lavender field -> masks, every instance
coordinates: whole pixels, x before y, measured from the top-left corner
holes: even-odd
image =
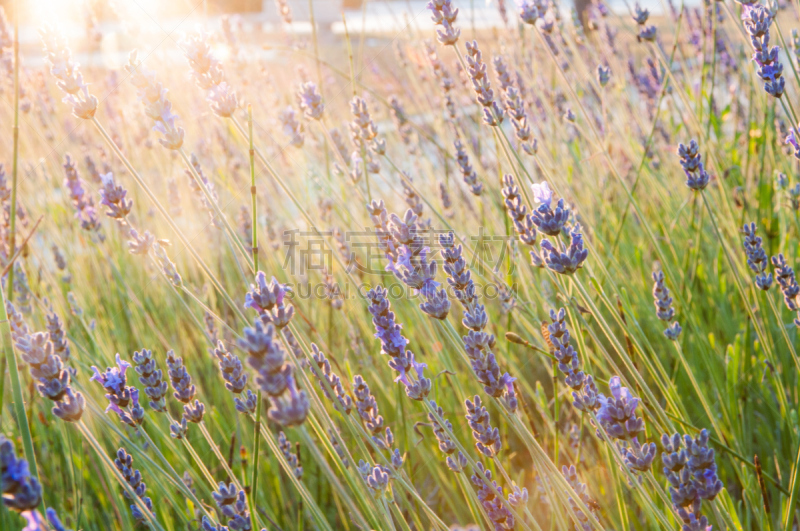
[[[267,3],[265,12],[220,13],[215,3],[33,0],[0,7],[0,414],[0,530],[53,531],[154,529],[158,531],[341,530],[710,531],[797,530],[800,458],[800,289],[794,271],[800,250],[800,0],[588,4],[584,12],[558,0],[385,2],[343,8],[331,2]]]

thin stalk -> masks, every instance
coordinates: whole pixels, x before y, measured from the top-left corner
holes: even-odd
[[[10,225],[9,246],[12,253],[15,251],[15,239],[17,196],[17,187],[19,143],[19,47],[18,2],[14,1],[14,40],[13,44],[14,54],[14,111],[13,134],[12,177],[12,183],[10,211]],[[13,301],[13,287],[14,273],[13,268],[9,271],[7,287],[9,301]]]
[[[256,506],[258,486],[259,454],[262,407],[262,398],[260,387],[257,394],[257,406],[255,423],[254,428],[253,459],[253,464],[252,477],[250,489],[250,510],[253,529],[258,529],[255,515],[257,510]]]
[[[252,238],[253,268],[254,272],[258,273],[258,251],[257,198],[255,176],[253,130],[252,105],[248,104],[247,110],[248,114],[249,150],[249,159],[251,182],[252,218],[251,226]]]
[[[2,342],[5,358],[9,370],[14,400],[15,413],[23,441],[24,451],[32,476],[39,481],[38,469],[29,425],[24,403],[17,362],[12,339],[10,325],[8,319],[4,294],[2,286],[0,284],[0,318]]]

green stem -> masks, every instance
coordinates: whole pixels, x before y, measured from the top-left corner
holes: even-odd
[[[14,402],[15,413],[23,441],[24,453],[32,475],[35,479],[39,480],[38,469],[28,419],[26,413],[15,352],[13,347],[13,343],[2,286],[0,286],[0,323],[2,323],[2,343],[6,362],[9,368]]]
[[[250,510],[253,529],[258,529],[256,522],[256,507],[258,484],[260,433],[262,408],[262,399],[261,390],[259,389],[257,395],[257,404],[256,417],[254,431],[254,436],[253,457],[252,455],[253,464],[252,477],[250,491]]]

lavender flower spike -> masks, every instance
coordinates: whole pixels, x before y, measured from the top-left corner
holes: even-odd
[[[743,244],[747,258],[747,263],[751,270],[756,273],[755,282],[757,287],[766,292],[771,287],[773,280],[772,274],[766,272],[768,261],[766,253],[762,246],[762,238],[756,235],[756,224],[752,222],[749,224],[744,224],[743,231],[745,235]]]
[[[575,224],[570,231],[571,241],[570,246],[560,250],[547,239],[543,239],[541,243],[541,247],[543,251],[545,263],[549,269],[559,274],[570,275],[574,273],[583,266],[583,264],[588,257],[588,250],[584,248],[583,237],[580,231],[580,224]],[[533,265],[537,265],[535,261]]]

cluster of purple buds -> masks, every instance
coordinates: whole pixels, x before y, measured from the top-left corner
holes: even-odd
[[[773,21],[772,15],[767,7],[761,4],[752,4],[743,7],[743,14],[742,14],[744,29],[750,37],[750,41],[754,51],[753,59],[758,65],[757,75],[764,81],[764,88],[767,93],[776,98],[781,98],[785,90],[785,80],[782,76],[783,66],[779,58],[779,46],[770,47],[770,33],[769,28]]]
[[[286,295],[289,290],[286,286],[281,284],[273,277],[268,285],[264,272],[259,271],[256,275],[256,284],[251,286],[250,290],[246,295],[244,307],[256,310],[260,315],[260,319],[266,324],[270,323],[279,329],[285,328],[291,320],[294,314],[294,308],[285,304]]]
[[[448,276],[448,281],[464,309],[463,325],[469,329],[467,335],[462,337],[464,347],[478,381],[483,384],[485,392],[496,398],[502,398],[509,410],[514,412],[519,404],[513,383],[516,380],[507,373],[502,373],[492,350],[496,343],[494,335],[483,331],[488,323],[488,318],[484,305],[478,304],[474,283],[462,253],[462,246],[455,246],[453,232],[439,236],[444,262],[443,268]]]
[[[766,292],[771,287],[773,280],[772,274],[766,272],[769,262],[765,251],[762,246],[762,238],[756,235],[756,224],[752,222],[749,224],[744,224],[743,231],[745,235],[743,244],[747,258],[747,263],[751,270],[756,273],[755,282],[757,287]]]
[[[365,428],[370,435],[373,442],[382,450],[390,450],[394,443],[394,437],[390,427],[384,425],[384,418],[380,414],[378,406],[375,398],[366,382],[361,375],[355,375],[353,381],[353,391],[355,398],[355,402],[356,410]]]
[[[609,437],[617,441],[618,449],[623,457],[626,464],[632,473],[644,472],[649,470],[656,455],[656,445],[652,443],[642,445],[638,440],[638,434],[644,431],[645,427],[643,419],[635,415],[640,400],[634,397],[627,388],[622,386],[618,376],[613,376],[609,382],[611,396],[600,395],[598,400],[599,406],[596,413],[596,417],[600,425]]]
[[[538,151],[538,142],[532,135],[530,127],[528,123],[527,114],[524,101],[518,89],[510,84],[505,90],[506,97],[505,102],[506,109],[511,119],[512,125],[515,131],[515,136],[523,150],[530,155],[535,155]]]
[[[23,316],[10,301],[6,300],[6,310],[11,330],[12,339],[15,343],[29,334],[29,329],[27,324],[25,321]]]
[[[328,431],[328,437],[330,441],[333,448],[342,462],[342,464],[345,468],[349,468],[350,463],[347,457],[347,454],[337,432],[329,428]]]
[[[128,64],[124,67],[130,77],[130,81],[137,89],[138,96],[144,107],[146,116],[154,121],[153,130],[162,134],[163,138],[159,138],[159,143],[166,148],[172,150],[179,150],[183,144],[184,136],[184,129],[177,126],[175,122],[178,116],[172,112],[172,104],[166,97],[167,91],[160,82],[157,82],[155,72],[145,69],[137,58],[139,53],[135,50],[129,54]]]
[[[293,475],[298,479],[302,479],[303,473],[303,468],[300,462],[299,451],[293,451],[293,445],[288,439],[283,431],[280,431],[278,438],[279,447],[281,451],[292,470]]]
[[[565,207],[563,198],[559,199],[554,211],[552,207],[553,192],[546,181],[543,182],[532,185],[534,199],[539,205],[531,214],[532,221],[541,232],[550,236],[555,237],[559,236],[562,232],[570,216],[570,209]]]
[[[466,418],[471,429],[473,437],[476,441],[475,445],[478,451],[486,457],[491,459],[499,454],[501,447],[501,442],[498,428],[490,426],[490,420],[489,413],[483,405],[479,396],[475,395],[473,401],[467,399],[465,403],[467,410]]]
[[[138,469],[133,469],[133,458],[124,448],[120,448],[117,452],[117,456],[114,462],[115,466],[138,498],[150,514],[151,519],[154,514],[152,502],[150,498],[146,496],[146,492],[147,488]],[[130,507],[132,515],[137,524],[142,524],[149,519],[135,502]],[[125,498],[131,499],[131,495],[126,491],[124,491]]]
[[[218,491],[211,493],[223,516],[228,519],[227,524],[227,528],[231,531],[251,531],[252,525],[250,514],[247,503],[245,490],[238,490],[233,482],[227,485],[223,482],[219,482]],[[226,528],[215,528],[209,523],[210,528],[216,531],[221,531]],[[203,523],[204,529],[209,529],[206,527],[206,517],[204,517]]]
[[[519,12],[520,18],[525,24],[534,25],[539,19],[543,17],[547,9],[547,4],[545,0],[522,0],[519,4]]]
[[[533,246],[536,241],[537,233],[532,216],[527,213],[527,208],[519,192],[519,188],[516,184],[512,175],[506,174],[503,178],[503,186],[501,190],[503,196],[507,213],[513,223],[515,232],[522,243],[529,246]],[[532,251],[532,258],[534,262],[538,259],[538,255]]]
[[[557,273],[565,275],[571,275],[581,268],[588,257],[588,250],[584,248],[583,236],[581,232],[580,224],[576,223],[570,228],[570,245],[567,246],[558,242],[554,245],[546,238],[542,240],[541,245],[545,264],[551,270]],[[533,265],[537,265],[536,259],[532,257],[532,261]]]
[[[156,236],[147,231],[141,234],[135,229],[131,228],[128,233],[128,234],[132,239],[128,241],[128,246],[130,254],[147,256],[154,247],[156,240]]]
[[[798,311],[800,308],[797,303],[797,297],[800,292],[800,286],[798,286],[793,268],[788,265],[783,254],[780,253],[770,259],[775,270],[775,278],[781,290],[784,297],[784,301],[787,307],[791,311]]]
[[[13,442],[0,433],[0,493],[3,505],[7,508],[21,513],[35,510],[40,504],[42,500],[42,489],[38,480],[30,474],[28,462],[23,458],[17,458]]]
[[[680,162],[686,175],[686,185],[691,189],[697,191],[701,191],[707,187],[710,179],[709,174],[705,171],[699,151],[699,146],[694,139],[690,141],[689,145],[679,144],[678,153],[681,160]]]
[[[163,240],[153,243],[152,247],[155,258],[161,267],[163,273],[168,280],[177,288],[181,288],[182,284],[182,278],[178,272],[174,263],[170,259],[163,244]]]
[[[670,485],[669,489],[673,506],[684,524],[683,529],[690,531],[710,531],[707,518],[700,513],[702,500],[713,501],[724,486],[718,478],[714,450],[708,447],[709,434],[705,428],[695,439],[688,435],[681,436],[677,433],[671,436],[664,434],[661,440],[663,451],[661,456],[664,467],[663,471]]]
[[[438,266],[435,261],[428,258],[431,249],[424,245],[424,240],[421,234],[424,230],[418,223],[419,218],[412,209],[408,209],[402,219],[395,214],[391,214],[389,228],[398,255],[394,261],[389,256],[386,270],[391,272],[408,287],[419,291],[422,296],[429,300],[436,296],[439,283],[434,280]],[[442,310],[446,313],[447,309]]]
[[[56,313],[52,311],[47,313],[47,329],[49,334],[49,338],[53,345],[53,353],[58,356],[65,362],[69,361],[70,357],[70,347],[67,341],[62,321]]]
[[[431,424],[440,451],[447,456],[451,456],[457,449],[457,446],[450,436],[453,431],[453,427],[451,422],[445,419],[443,410],[434,400],[430,400],[429,404],[435,413],[431,412],[428,413],[428,418]],[[459,459],[463,458],[459,454]]]
[[[189,422],[196,423],[200,423],[204,417],[205,407],[199,400],[195,399],[196,391],[196,387],[192,382],[192,378],[188,373],[181,357],[176,356],[173,350],[169,350],[166,354],[166,361],[171,385],[174,391],[173,395],[175,399],[184,404],[183,419]]]
[[[225,382],[226,389],[235,395],[240,395],[245,389],[248,377],[241,361],[235,354],[229,352],[221,341],[218,341],[217,346],[212,352],[217,359],[219,368]]]
[[[306,82],[300,86],[297,95],[297,99],[299,103],[300,107],[303,111],[306,118],[312,120],[321,120],[324,112],[325,106],[314,82]]]
[[[214,114],[221,117],[231,117],[237,108],[237,99],[236,94],[225,80],[225,76],[221,64],[212,54],[208,34],[204,32],[188,35],[179,45],[183,51],[192,71],[191,75],[198,87],[207,91],[207,99]]]
[[[449,72],[440,59],[433,43],[426,40],[424,43],[425,51],[435,76],[439,82],[442,90],[446,97],[449,97],[450,92],[454,89],[455,83]]]
[[[375,498],[381,497],[387,489],[391,475],[391,470],[381,465],[372,466],[363,460],[359,460],[358,471]]]
[[[247,307],[257,307],[263,310],[262,316],[255,319],[253,328],[244,328],[243,338],[238,340],[238,347],[248,353],[248,362],[258,373],[256,383],[271,399],[271,406],[268,412],[269,418],[282,426],[300,425],[305,421],[310,407],[310,403],[305,391],[298,389],[293,374],[293,367],[285,362],[285,352],[276,337],[275,325],[266,316],[270,315],[270,308],[279,304],[285,293],[282,286],[273,281],[273,287],[279,289],[272,291],[254,289],[247,297],[253,304]],[[249,395],[246,401],[237,402],[237,409],[250,411]],[[242,409],[238,409],[241,402]]]
[[[494,95],[488,75],[487,70],[487,66],[482,59],[482,54],[478,46],[477,41],[468,41],[466,44],[467,54],[466,58],[468,75],[475,93],[477,102],[483,107],[483,118],[485,123],[490,126],[497,126],[503,121],[504,115],[504,111],[494,99]]]
[[[49,338],[49,333],[39,332],[30,335],[26,334],[21,336],[16,340],[15,345],[23,361],[28,364],[31,376],[38,382],[36,387],[41,396],[50,400],[54,403],[52,413],[66,422],[77,422],[81,417],[85,408],[85,400],[82,394],[73,390],[70,385],[72,371],[64,366],[63,361],[54,348],[54,344]]]
[[[577,471],[574,465],[567,467],[565,464],[562,468],[562,474],[572,489],[578,496],[583,504],[591,510],[597,506],[596,502],[590,498],[586,491],[586,485],[580,481],[577,475]],[[587,515],[584,511],[580,509],[577,502],[570,496],[568,500],[571,509],[580,526],[576,525],[575,529],[583,531],[591,531],[593,528],[590,518],[598,519],[596,514]]]
[[[470,163],[468,154],[466,152],[462,143],[459,139],[456,139],[454,143],[456,151],[456,159],[465,184],[468,186],[471,193],[476,196],[480,196],[484,186],[479,182],[475,171]]]
[[[381,341],[381,353],[390,356],[389,367],[398,373],[395,382],[399,382],[404,385],[408,397],[415,400],[422,400],[427,397],[431,389],[431,380],[424,376],[424,371],[426,364],[417,362],[414,353],[406,348],[408,341],[401,333],[402,326],[395,321],[395,314],[391,311],[391,307],[388,297],[388,291],[380,286],[378,286],[367,293],[367,298],[370,302],[368,309],[372,317],[372,323],[376,330],[375,337]]]
[[[665,278],[662,271],[657,271],[652,274],[654,284],[652,293],[656,310],[656,314],[659,319],[668,323],[666,330],[664,330],[664,335],[669,339],[675,341],[679,336],[682,330],[680,324],[676,321],[672,322],[676,312],[672,306],[673,300],[669,294],[669,290],[665,284]]]
[[[167,382],[162,379],[163,375],[162,371],[157,367],[156,361],[151,350],[143,349],[140,351],[135,351],[132,357],[135,371],[139,374],[139,381],[144,387],[144,391],[150,400],[149,404],[151,408],[158,412],[167,412],[165,399],[168,388]]]
[[[130,212],[133,204],[131,200],[126,199],[127,191],[121,186],[115,184],[113,174],[109,172],[101,175],[103,187],[100,191],[101,199],[101,204],[105,206],[109,209],[106,213],[108,216],[119,221],[124,221]]]
[[[95,372],[91,379],[100,383],[106,392],[105,397],[109,402],[106,412],[112,410],[117,414],[122,422],[134,428],[140,425],[144,419],[144,410],[139,403],[139,392],[135,387],[127,386],[126,370],[132,366],[121,358],[117,352],[116,357],[116,366],[107,368],[102,374],[95,366],[90,367]]]
[[[652,25],[648,26],[646,25],[650,15],[649,10],[645,9],[642,9],[640,5],[636,2],[632,18],[640,28],[639,32],[637,35],[637,40],[651,42],[655,41],[657,32],[656,27]]]
[[[311,343],[312,354],[316,367],[316,369],[312,363],[311,368],[318,380],[324,396],[333,403],[335,408],[348,415],[353,407],[353,402],[351,397],[346,393],[339,377],[332,371],[330,363],[323,352],[320,351],[316,344]],[[336,402],[322,381],[325,380],[336,396]]]
[[[566,323],[566,311],[564,307],[557,312],[550,310],[550,318],[552,322],[547,327],[547,337],[553,347],[553,354],[558,362],[558,368],[565,376],[565,382],[574,392],[579,393],[583,388],[586,382],[587,377],[581,369],[581,363],[577,352],[570,344],[571,336]]]
[[[280,112],[278,119],[280,122],[283,133],[289,138],[289,145],[300,149],[304,144],[303,125],[297,119],[295,110],[290,106],[288,106]]]
[[[198,158],[195,153],[191,153],[190,161],[194,171],[187,168],[184,171],[190,187],[199,201],[208,214],[214,227],[218,228],[222,227],[221,221],[217,218],[213,205],[208,201],[218,202],[218,197],[214,185],[205,175],[201,166]],[[199,181],[195,176],[199,177]],[[202,188],[205,187],[205,192]]]
[[[478,462],[477,470],[470,478],[472,483],[476,489],[478,499],[490,520],[494,526],[495,531],[512,530],[515,526],[515,519],[513,514],[506,505],[503,497],[503,489],[492,478],[492,472],[484,467],[482,463]],[[496,496],[495,491],[499,492],[501,496]],[[487,483],[487,478],[491,485]]]
[[[442,27],[436,29],[437,37],[438,41],[444,45],[455,45],[459,38],[461,32],[459,28],[455,28],[453,24],[455,23],[459,10],[453,6],[452,0],[432,0],[426,5],[432,14],[431,19],[435,25]]]
[[[389,97],[390,112],[394,123],[403,143],[407,148],[410,154],[417,154],[417,149],[413,142],[412,127],[407,115],[398,97],[394,95]]]
[[[65,38],[53,28],[48,25],[41,29],[39,33],[43,43],[47,60],[50,66],[50,73],[58,79],[57,85],[66,95],[62,101],[72,106],[73,115],[78,118],[85,119],[93,119],[98,105],[98,99],[89,93],[87,84],[83,82],[82,75],[77,64],[72,61],[71,52],[67,46]]]
[[[371,118],[366,101],[362,97],[354,96],[350,104],[351,112],[354,118],[350,125],[351,137],[357,148],[368,147],[371,154],[381,155],[385,154],[386,148],[386,140],[378,138],[378,132],[377,127]]]
[[[93,200],[86,194],[83,181],[80,177],[73,160],[68,153],[65,157],[65,162],[63,166],[65,173],[64,185],[67,189],[71,200],[76,212],[75,216],[80,221],[82,229],[91,232],[98,232],[100,229],[100,224],[94,204]]]
[[[598,65],[597,70],[597,78],[598,82],[601,87],[605,87],[609,83],[610,79],[611,73],[610,67],[602,65]]]

